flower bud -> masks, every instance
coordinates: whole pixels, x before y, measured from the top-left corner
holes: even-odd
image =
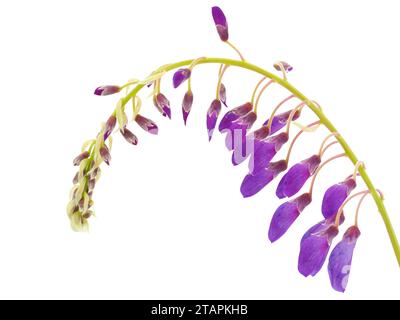
[[[184,123],[186,126],[188,116],[191,110],[193,102],[193,95],[191,91],[187,91],[184,96],[182,103],[182,111]]]
[[[329,218],[335,215],[341,206],[348,196],[356,186],[356,182],[353,178],[349,178],[344,181],[337,184],[333,185],[327,189],[324,195],[322,203],[322,212],[325,218]]]
[[[107,121],[105,125],[104,134],[104,140],[106,140],[115,128],[117,119],[116,118],[114,115],[111,115]]]
[[[120,132],[127,142],[134,145],[137,145],[138,141],[137,137],[129,130],[125,127],[124,130],[120,130]]]
[[[229,37],[228,30],[228,26],[226,18],[223,12],[219,7],[215,6],[213,7],[212,8],[212,14],[215,25],[220,38],[223,41],[227,41]]]
[[[228,107],[226,103],[226,88],[222,82],[220,85],[219,94],[219,98],[221,102],[226,106],[224,107]]]
[[[161,93],[159,93],[155,96],[154,103],[156,107],[164,117],[167,116],[170,120],[171,118],[171,114],[170,103],[168,99]]]
[[[70,218],[71,226],[72,230],[76,232],[86,232],[89,230],[89,226],[87,220],[83,217],[81,212],[77,211],[72,214]]]
[[[303,186],[306,182],[315,172],[321,162],[321,158],[317,155],[314,155],[292,166],[282,178],[278,185],[276,192],[277,197],[281,199],[286,197],[290,197],[296,194]]]
[[[73,164],[74,166],[78,166],[82,161],[83,160],[89,157],[89,152],[87,151],[85,151],[80,154],[73,160]]]
[[[240,190],[244,198],[249,197],[254,195],[264,188],[268,184],[275,178],[278,174],[287,169],[287,162],[284,160],[274,162],[270,162],[266,168],[256,172],[252,172],[246,175],[242,183]]]
[[[111,156],[107,147],[107,145],[106,147],[105,145],[100,148],[100,153],[101,157],[108,166],[111,160]]]
[[[174,88],[176,88],[189,78],[191,74],[191,70],[187,68],[181,68],[176,71],[173,76],[173,84]]]
[[[245,115],[250,112],[253,108],[252,104],[249,102],[234,108],[226,113],[221,120],[219,124],[218,130],[221,132],[226,129],[230,127],[234,121]]]
[[[114,85],[108,85],[106,86],[101,86],[95,89],[94,93],[95,95],[104,96],[113,94],[117,93],[122,89],[118,86]]]
[[[158,135],[158,128],[154,121],[151,120],[145,117],[138,114],[135,118],[136,123],[144,130],[152,134]]]
[[[274,67],[277,71],[281,71],[284,70],[285,72],[289,72],[293,70],[293,67],[286,62],[282,61],[279,61],[273,65]]]
[[[322,267],[329,251],[333,239],[338,233],[338,229],[335,224],[333,219],[326,219],[310,228],[305,234],[301,240],[300,247],[300,251],[298,261],[298,269],[300,273],[306,277],[310,275],[315,276]]]
[[[285,233],[298,217],[303,210],[307,206],[311,203],[311,197],[309,193],[306,193],[294,199],[284,203],[278,207],[273,216],[270,225],[268,235],[270,241],[273,242],[279,239]]]
[[[335,247],[330,254],[328,266],[328,271],[332,287],[336,290],[340,292],[344,292],[346,288],[351,267],[352,259],[354,250],[357,240],[360,235],[360,231],[357,226],[350,226],[344,234],[342,239]]]
[[[216,125],[217,119],[221,110],[221,104],[220,100],[215,99],[211,104],[207,112],[207,117],[206,122],[208,133],[209,141],[211,140],[213,133],[214,130]]]
[[[93,211],[89,210],[85,212],[82,216],[82,218],[86,219],[90,218],[93,214]]]
[[[88,183],[88,190],[89,192],[93,190],[95,186],[96,182],[96,180],[94,179],[90,179]]]

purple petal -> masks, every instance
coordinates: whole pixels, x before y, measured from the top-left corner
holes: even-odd
[[[328,218],[336,214],[338,210],[343,203],[351,192],[356,186],[356,183],[354,179],[350,178],[340,183],[334,185],[327,189],[324,195],[322,203],[322,211],[324,218]]]
[[[331,254],[329,258],[328,271],[332,287],[336,290],[340,292],[344,292],[346,288],[351,267],[353,253],[357,240],[360,235],[360,230],[355,226],[351,226],[345,233],[342,240],[336,245]]]
[[[215,6],[213,7],[212,8],[212,15],[219,35],[221,40],[223,41],[227,41],[229,36],[228,33],[228,26],[226,18],[223,12],[219,7]]]
[[[297,218],[307,205],[311,203],[311,198],[310,194],[306,193],[293,200],[283,203],[275,212],[272,218],[269,229],[268,236],[270,241],[273,242],[280,238],[289,228]]]
[[[166,116],[170,119],[171,119],[171,111],[170,106],[164,105],[162,108],[163,111]]]
[[[246,140],[240,144],[235,142],[235,147],[233,151],[232,156],[231,163],[235,166],[240,164],[247,159],[249,155],[253,152],[254,148],[254,140],[248,139],[246,136]]]
[[[111,156],[107,147],[107,146],[104,145],[104,146],[100,148],[100,154],[102,158],[107,165],[109,165],[111,160]]]
[[[317,233],[323,230],[325,230],[331,226],[334,225],[335,221],[335,217],[331,217],[323,220],[319,222],[310,228],[303,236],[301,240],[301,242],[307,238],[312,234]],[[344,214],[342,214],[339,222],[340,226],[344,221],[345,219]]]
[[[232,164],[236,166],[246,160],[249,155],[254,151],[257,144],[262,140],[268,137],[268,135],[269,131],[267,126],[262,126],[261,128],[254,131],[246,136],[246,138],[242,143],[242,149],[237,150],[236,146],[232,155]]]
[[[253,112],[249,112],[248,114],[239,118],[232,123],[228,129],[223,130],[227,132],[226,139],[225,143],[228,150],[238,149],[242,150],[243,155],[247,154],[246,153],[246,138],[247,132],[252,126],[257,119],[257,115]]]
[[[249,164],[249,168],[250,172],[256,172],[263,169],[267,167],[270,162],[275,156],[277,151],[276,152],[275,144],[268,142],[264,140],[260,141],[258,140],[254,140],[253,151],[250,158]]]
[[[261,141],[257,140],[254,141],[253,151],[251,155],[251,158],[249,162],[249,166],[250,172],[255,172],[264,169],[273,158],[276,154],[281,148],[288,140],[288,135],[285,133],[281,133]]]
[[[145,117],[138,114],[135,118],[136,123],[144,130],[152,134],[158,135],[158,128],[156,124],[151,120]]]
[[[95,95],[104,96],[113,94],[117,93],[122,89],[118,86],[114,85],[108,85],[106,86],[101,86],[95,89],[94,93]]]
[[[291,113],[294,110],[290,110],[288,111],[274,116],[274,117],[272,121],[270,133],[269,132],[270,135],[273,134],[281,129],[288,124],[287,123],[287,122]],[[295,112],[293,117],[292,120],[295,120],[299,118],[301,112],[299,110]],[[269,119],[263,124],[264,125],[268,125],[268,123]]]
[[[222,9],[217,6],[213,6],[215,7],[212,7],[212,13],[215,24],[218,25],[227,26],[227,23],[226,18],[222,10]]]
[[[220,132],[221,132],[226,129],[230,128],[230,127],[234,121],[245,115],[250,112],[253,108],[253,105],[250,103],[246,103],[244,104],[234,108],[226,113],[221,120],[218,128]]]
[[[167,116],[171,119],[171,114],[170,103],[168,99],[161,93],[158,93],[155,98],[154,101],[155,106],[156,106],[159,111],[164,117]]]
[[[270,163],[266,169],[261,170],[256,173],[250,173],[246,175],[241,185],[241,192],[244,198],[249,197],[257,193],[261,190],[270,182],[281,172],[287,169],[287,164],[285,160],[281,160],[273,163]]]
[[[219,126],[218,128],[220,132],[222,132],[227,129],[228,129],[233,125],[231,124],[241,116],[231,111],[229,111],[224,115],[219,124]]]
[[[176,88],[189,78],[191,74],[191,70],[187,68],[181,68],[183,69],[179,69],[174,73],[173,78],[173,84],[174,88]]]
[[[76,157],[74,158],[73,163],[74,166],[78,166],[82,161],[83,160],[89,157],[89,152],[87,151],[85,151],[83,152]]]
[[[116,118],[114,115],[111,115],[107,121],[105,127],[105,129],[103,139],[106,140],[108,140],[107,139],[114,129],[116,124],[117,119]]]
[[[226,88],[223,83],[220,84],[219,97],[220,101],[226,106],[224,107],[228,107],[226,103]]]
[[[206,122],[208,133],[209,141],[211,140],[216,124],[218,116],[221,110],[221,103],[219,100],[215,99],[211,104],[207,112],[207,117]]]
[[[186,126],[188,116],[191,110],[193,102],[193,95],[191,91],[189,91],[185,93],[182,103],[182,111],[183,115],[184,123]]]
[[[125,130],[120,130],[120,132],[127,142],[134,145],[137,145],[138,141],[138,140],[135,134],[134,134],[129,130],[126,128],[123,129]]]
[[[310,176],[312,176],[319,165],[321,161],[320,157],[317,155],[313,155],[313,156],[296,164],[289,169],[287,173],[283,176],[277,188],[276,193],[277,197],[281,199],[285,197],[290,197],[296,194],[303,186],[306,182]]]
[[[232,164],[236,166],[246,160],[249,155],[254,152],[255,146],[256,144],[267,137],[268,137],[269,131],[267,126],[262,126],[262,127],[247,135],[242,145],[245,147],[241,148],[236,148],[235,146],[232,156]]]
[[[298,260],[298,269],[301,274],[307,277],[307,276],[311,275],[313,276],[317,274],[322,267],[325,261],[327,255],[329,251],[332,240],[336,236],[338,232],[338,228],[333,223],[329,224],[324,223],[320,223],[308,230],[301,240],[300,248],[300,252]]]

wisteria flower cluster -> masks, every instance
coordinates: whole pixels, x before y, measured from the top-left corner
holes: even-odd
[[[240,60],[202,57],[165,65],[155,70],[143,80],[131,80],[121,86],[111,85],[97,87],[95,95],[102,96],[127,92],[118,102],[114,111],[101,128],[96,138],[85,142],[80,153],[72,162],[79,168],[74,178],[67,211],[73,231],[88,231],[88,221],[93,215],[93,192],[101,173],[100,165],[104,162],[109,165],[111,161],[112,133],[119,132],[129,144],[137,146],[139,129],[151,134],[158,135],[158,125],[142,113],[142,101],[138,94],[144,88],[151,88],[153,104],[162,116],[171,118],[172,110],[169,100],[161,91],[161,81],[167,72],[174,70],[172,84],[174,88],[188,85],[181,104],[183,120],[186,126],[195,98],[190,85],[195,68],[206,63],[220,64],[215,98],[204,113],[208,139],[212,140],[215,130],[225,135],[225,147],[231,154],[231,161],[234,166],[247,164],[248,172],[243,178],[240,188],[243,197],[250,197],[258,193],[272,181],[280,176],[275,194],[283,202],[273,213],[268,232],[269,241],[275,242],[283,236],[313,200],[313,191],[318,173],[331,162],[339,158],[348,158],[355,167],[326,190],[321,203],[320,218],[315,217],[315,224],[308,229],[301,238],[298,260],[298,271],[305,276],[314,276],[321,270],[328,257],[327,269],[333,289],[344,292],[347,285],[354,250],[361,233],[358,224],[358,216],[361,204],[368,195],[372,196],[385,223],[396,257],[400,263],[400,252],[398,243],[383,202],[383,195],[372,183],[365,169],[363,162],[359,161],[347,143],[328,119],[317,102],[308,99],[288,82],[287,75],[294,69],[288,62],[279,61],[272,65],[279,75],[274,74],[247,62],[240,51],[230,42],[227,19],[220,7],[212,7],[212,15],[220,40],[230,46],[239,56]],[[260,74],[261,78],[256,85],[250,99],[232,109],[227,102],[226,88],[222,81],[226,70],[231,66],[239,67]],[[290,164],[291,151],[303,133],[314,131],[323,126],[328,132],[314,154],[309,154],[299,163]],[[262,119],[261,124],[256,125],[258,118],[257,109],[261,95],[272,85],[281,86],[290,94],[272,110],[269,119]],[[354,218],[345,230],[341,225],[345,222],[344,207],[355,198],[359,199]],[[305,108],[311,110],[315,116],[315,121],[306,125],[299,124]],[[325,152],[334,145],[339,145],[342,151],[329,158]],[[126,112],[127,103],[132,105],[133,120],[137,128],[131,125]],[[297,105],[287,110],[282,110],[291,101],[297,101]],[[300,128],[292,139],[292,124]],[[289,146],[285,156],[279,156],[284,145]],[[358,190],[361,181],[365,186]],[[309,181],[307,191],[302,191]],[[341,240],[336,240],[343,230]]]

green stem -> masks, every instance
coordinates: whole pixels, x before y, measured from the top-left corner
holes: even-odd
[[[197,62],[197,64],[205,64],[214,63],[235,66],[253,71],[275,81],[294,95],[300,100],[305,102],[308,107],[313,111],[323,125],[331,132],[339,132],[319,107],[286,80],[274,74],[248,62],[244,61],[222,58],[205,58]],[[359,169],[360,177],[363,179],[374,200],[383,220],[399,265],[400,265],[400,247],[394,230],[382,199],[372,182],[364,167],[362,165]],[[342,136],[338,135],[336,138],[342,147],[345,153],[354,165],[358,162],[358,159],[348,144]],[[186,60],[167,65],[162,70],[167,72],[177,68],[191,64],[195,60]],[[127,96],[123,98],[123,106],[139,92],[145,85],[140,84],[131,90]]]

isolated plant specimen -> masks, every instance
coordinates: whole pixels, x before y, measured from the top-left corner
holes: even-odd
[[[169,101],[161,91],[161,81],[167,72],[174,70],[173,83],[174,89],[186,83],[187,89],[182,102],[182,117],[186,125],[195,98],[191,88],[191,79],[194,69],[203,64],[220,64],[215,98],[205,113],[208,140],[212,139],[215,129],[226,135],[225,143],[227,149],[233,154],[231,159],[233,166],[248,162],[248,174],[244,177],[240,190],[244,197],[250,197],[257,193],[273,180],[282,174],[275,195],[284,201],[276,210],[272,217],[268,233],[269,241],[274,242],[281,238],[313,199],[313,192],[317,175],[329,163],[339,158],[347,158],[354,164],[354,170],[338,182],[327,189],[322,200],[320,221],[306,231],[301,239],[298,266],[299,272],[305,276],[314,276],[320,271],[345,219],[343,209],[348,202],[354,199],[359,199],[354,220],[343,234],[342,238],[331,251],[328,261],[328,271],[332,287],[338,291],[344,291],[347,284],[354,249],[360,234],[358,226],[358,215],[362,201],[369,195],[374,199],[385,225],[398,262],[400,263],[400,248],[388,215],[383,202],[383,195],[373,184],[366,171],[363,163],[359,161],[345,140],[325,115],[318,103],[309,99],[288,82],[287,75],[294,68],[284,61],[275,62],[274,67],[282,76],[276,75],[246,61],[241,53],[229,40],[228,24],[225,15],[219,7],[212,7],[212,14],[220,40],[232,47],[238,53],[240,60],[204,57],[186,60],[161,66],[143,80],[131,80],[121,86],[111,85],[98,87],[94,93],[99,96],[114,94],[126,90],[127,94],[120,98],[113,113],[101,127],[97,137],[84,143],[80,154],[74,159],[73,164],[80,167],[74,178],[67,211],[73,231],[88,231],[88,219],[93,215],[93,192],[101,172],[100,165],[104,162],[109,166],[111,159],[112,134],[118,132],[132,145],[138,145],[138,138],[128,127],[127,105],[132,105],[133,121],[143,130],[151,134],[158,134],[158,128],[155,122],[144,116],[141,112],[142,101],[138,94],[144,87],[151,87],[154,107],[165,117],[171,118],[172,113]],[[226,99],[226,89],[222,81],[225,71],[232,66],[239,67],[258,74],[262,77],[256,85],[250,100],[234,108],[229,108]],[[323,140],[316,154],[307,155],[304,160],[289,166],[292,148],[304,132],[315,130],[319,127],[325,127],[329,132]],[[290,94],[271,111],[270,117],[260,127],[251,131],[258,118],[257,107],[261,96],[270,85],[280,85]],[[301,129],[291,140],[291,123],[300,118],[304,108],[310,109],[316,117],[315,121],[304,126],[296,123]],[[340,145],[343,151],[326,160],[325,154],[326,150],[336,144]],[[290,100],[298,101],[297,107],[283,113],[280,109]],[[289,145],[287,154],[279,160],[275,158],[284,144]],[[359,191],[355,190],[361,179],[365,186]],[[299,195],[308,180],[309,188]],[[222,116],[222,110],[229,110]]]

